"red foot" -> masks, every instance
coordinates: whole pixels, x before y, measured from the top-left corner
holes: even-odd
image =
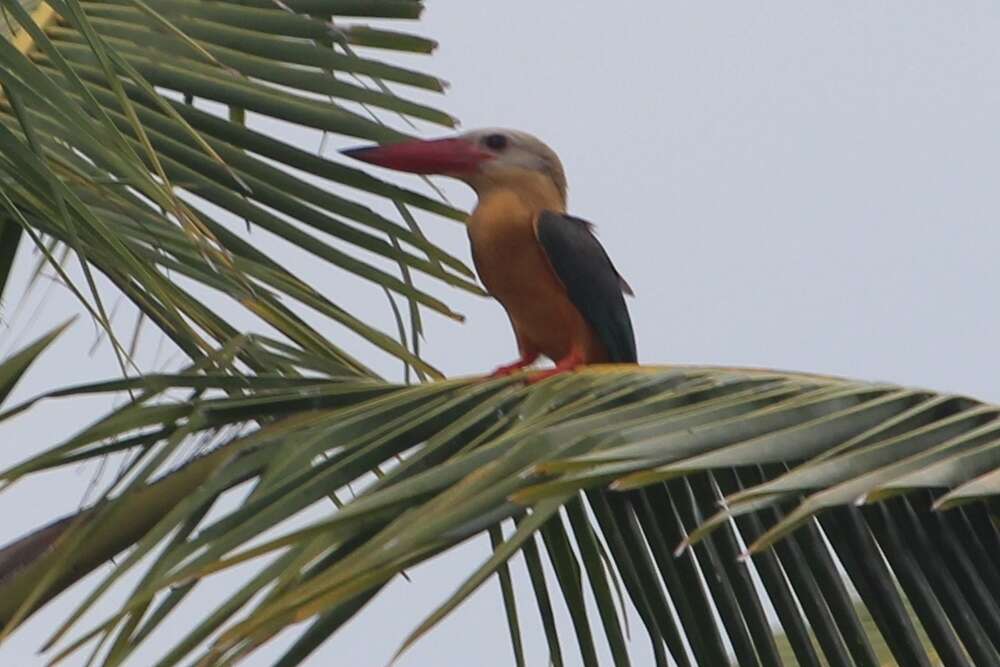
[[[575,370],[581,366],[585,365],[582,353],[575,350],[557,363],[554,368],[538,372],[533,374],[526,380],[527,384],[534,384],[554,376]]]
[[[501,366],[488,376],[491,379],[506,377],[518,372],[534,363],[537,359],[539,355],[536,353],[532,354],[524,355],[518,360],[508,365]]]

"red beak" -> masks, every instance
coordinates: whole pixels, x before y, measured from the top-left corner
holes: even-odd
[[[414,140],[382,146],[362,147],[340,151],[344,154],[361,161],[396,170],[422,174],[467,175],[474,172],[482,162],[493,156],[480,148],[473,142],[459,137],[427,141]]]

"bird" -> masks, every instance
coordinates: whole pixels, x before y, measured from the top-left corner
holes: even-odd
[[[588,365],[600,363],[637,363],[635,336],[624,296],[634,294],[597,239],[593,224],[567,213],[567,180],[559,156],[539,138],[522,131],[494,128],[468,131],[456,136],[430,140],[408,139],[393,143],[352,148],[340,151],[349,157],[386,168],[425,175],[441,175],[461,180],[472,188],[479,199],[466,224],[476,273],[489,294],[502,304],[513,327],[520,358],[495,370],[489,377],[505,377],[530,367],[542,355],[554,362],[554,367],[531,374],[527,382],[535,382]]]

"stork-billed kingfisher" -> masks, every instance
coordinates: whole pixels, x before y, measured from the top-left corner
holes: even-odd
[[[505,129],[486,129],[438,140],[409,140],[393,144],[344,150],[345,155],[379,166],[421,174],[438,174],[456,178],[472,186],[479,200],[467,224],[475,267],[484,286],[504,307],[513,326],[521,359],[497,369],[492,376],[506,376],[530,365],[542,354],[555,362],[555,367],[532,375],[532,382],[591,363],[636,363],[637,356],[633,330],[623,294],[633,294],[594,235],[592,224],[566,213],[567,184],[562,164],[553,150],[531,134]]]

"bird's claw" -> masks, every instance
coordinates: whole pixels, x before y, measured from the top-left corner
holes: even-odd
[[[516,364],[511,364],[509,365],[501,366],[488,375],[488,379],[497,379],[507,377],[520,371],[523,367]]]
[[[495,379],[507,377],[521,371],[536,361],[538,354],[525,356],[512,363],[505,365],[499,367],[488,376],[488,379]]]
[[[573,371],[584,364],[583,355],[578,351],[574,351],[558,362],[554,368],[534,372],[526,376],[524,380],[527,385],[535,384],[554,376]],[[506,377],[522,370],[531,364],[534,360],[522,359],[514,363],[500,367],[489,376],[490,379]]]

